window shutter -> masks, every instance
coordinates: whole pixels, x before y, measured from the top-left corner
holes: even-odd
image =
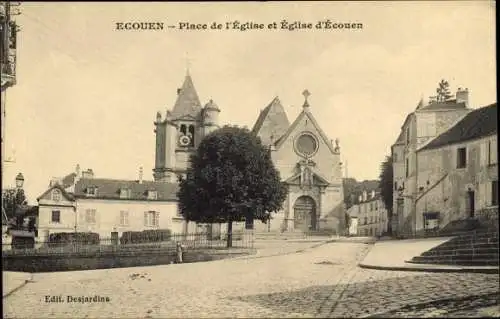
[[[488,141],[480,143],[480,164],[483,166],[489,164],[487,163],[488,159],[488,150],[489,148]]]
[[[492,183],[490,182],[486,182],[484,185],[484,204],[486,207],[491,205],[492,201]]]
[[[78,214],[79,215],[78,218],[78,224],[80,224],[76,226],[82,226],[86,224],[85,215],[85,211],[79,211]]]
[[[159,212],[156,212],[155,214],[156,220],[155,225],[158,226],[159,226],[159,219],[160,215]]]
[[[144,212],[144,226],[148,226],[148,212]]]
[[[498,147],[497,142],[497,138],[490,140],[491,146],[491,164],[496,164],[497,162],[497,149]]]

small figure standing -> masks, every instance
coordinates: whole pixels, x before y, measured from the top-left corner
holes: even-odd
[[[177,259],[177,263],[183,263],[183,245],[179,242],[177,242],[176,247]]]

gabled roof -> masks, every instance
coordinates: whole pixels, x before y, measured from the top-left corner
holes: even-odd
[[[185,78],[184,82],[181,88],[179,89],[177,99],[170,115],[172,120],[174,120],[180,117],[187,115],[197,118],[197,117],[201,110],[201,104],[190,75],[188,73]]]
[[[72,201],[74,200],[74,196],[70,193],[69,193],[65,190],[64,186],[59,184],[60,183],[57,183],[47,189],[46,191],[39,196],[37,197],[37,201],[38,201],[49,193],[54,189],[58,189],[60,190],[62,194],[67,200]]]
[[[456,124],[433,140],[425,146],[420,149],[420,151],[429,149],[438,148],[447,145],[468,141],[492,135],[497,133],[497,105],[496,103],[471,111]]]
[[[253,133],[261,138],[263,144],[268,145],[276,141],[284,134],[285,134],[290,125],[288,118],[284,109],[278,97],[275,97],[267,107],[263,110],[261,112],[252,130]]]
[[[319,125],[312,114],[306,107],[302,111],[295,120],[290,126],[287,131],[275,144],[277,149],[278,149],[295,129],[304,117],[308,117],[308,118],[316,129],[317,129],[321,137],[325,143],[332,153],[336,153],[335,152],[333,145]]]
[[[97,195],[90,198],[107,199],[120,199],[120,189],[130,189],[131,193],[130,194],[129,200],[148,200],[147,196],[148,191],[157,191],[157,201],[172,201],[177,200],[178,183],[173,183],[146,181],[141,182],[132,180],[119,180],[95,178],[82,178],[77,183],[75,187],[75,196],[78,198],[87,197],[86,190],[90,187],[97,187]]]

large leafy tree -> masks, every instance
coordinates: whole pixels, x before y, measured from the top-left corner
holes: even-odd
[[[391,220],[392,222],[393,206],[393,186],[394,182],[393,173],[393,160],[392,156],[386,156],[385,160],[381,163],[380,177],[379,175],[380,181],[380,188],[382,200],[388,212],[388,221],[389,219],[388,227],[388,231],[390,235],[392,232],[392,225]]]
[[[190,169],[185,179],[181,180],[178,194],[181,213],[186,220],[207,223],[217,223],[228,222],[227,246],[232,247],[232,222],[257,219],[265,223],[270,217],[270,213],[281,209],[287,193],[286,186],[281,182],[279,173],[274,166],[272,162],[269,149],[263,146],[260,139],[251,133],[248,129],[231,126],[226,126],[207,135],[201,142],[195,153],[190,156]]]

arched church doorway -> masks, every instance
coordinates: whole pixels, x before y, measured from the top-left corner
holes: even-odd
[[[309,196],[300,196],[296,201],[294,205],[294,228],[298,230],[306,231],[311,230],[317,230],[316,205],[314,199]]]

